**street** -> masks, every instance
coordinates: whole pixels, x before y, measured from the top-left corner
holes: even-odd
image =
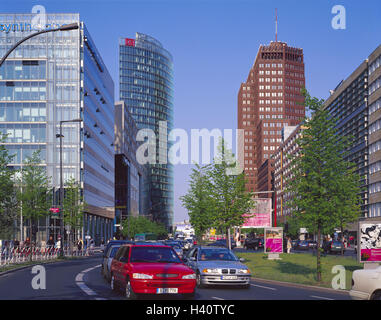
[[[125,300],[122,293],[114,293],[111,289],[109,284],[102,276],[100,272],[101,256],[97,255],[93,257],[63,262],[54,263],[45,265],[46,273],[46,290],[36,290],[32,288],[32,280],[36,275],[31,273],[32,267],[30,267],[3,275],[0,275],[0,300]],[[263,280],[253,279],[249,289],[225,287],[196,288],[196,293],[195,300],[350,300],[349,295],[345,292],[335,292],[331,290],[316,288],[308,288],[291,284],[286,284]],[[181,300],[182,296],[174,296],[151,296],[142,298],[145,300]]]

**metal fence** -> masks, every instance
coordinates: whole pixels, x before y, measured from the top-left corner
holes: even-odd
[[[0,247],[0,267],[3,266],[23,263],[33,261],[43,261],[57,259],[60,255],[60,248],[50,247],[25,247],[21,248],[17,247]],[[75,248],[64,248],[64,256],[68,257],[72,257],[89,256],[94,254],[95,250],[96,249],[90,248],[79,250]]]

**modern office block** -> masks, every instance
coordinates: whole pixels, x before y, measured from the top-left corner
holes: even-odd
[[[73,177],[80,184],[86,205],[82,230],[76,236],[90,236],[98,242],[111,237],[114,214],[114,83],[88,31],[78,14],[46,14],[47,27],[52,28],[66,24],[76,23],[80,26],[78,30],[51,32],[39,35],[28,40],[19,46],[6,60],[0,70],[0,130],[8,135],[6,146],[15,156],[13,163],[9,164],[10,168],[19,169],[23,168],[23,161],[36,150],[41,150],[41,165],[45,167],[56,195],[51,206],[59,206],[60,170],[60,138],[56,137],[60,128],[60,121],[82,119],[82,122],[66,122],[62,124],[63,132],[63,180]],[[35,32],[33,23],[35,14],[0,14],[0,23],[13,26],[8,32],[0,32],[0,56],[4,55],[8,49],[21,39]],[[60,226],[60,219],[46,218],[39,222],[38,240],[43,240],[52,235],[57,238]],[[18,238],[25,238],[29,233],[26,229]]]
[[[150,185],[151,203],[148,212],[154,220],[163,223],[169,228],[173,223],[173,165],[166,160],[171,143],[164,141],[159,141],[160,131],[166,139],[173,126],[173,65],[171,53],[165,50],[160,42],[150,36],[140,33],[136,33],[136,39],[124,38],[119,40],[119,86],[120,100],[123,100],[136,123],[139,130],[144,129],[151,129],[156,137],[156,162],[148,165],[148,181]]]

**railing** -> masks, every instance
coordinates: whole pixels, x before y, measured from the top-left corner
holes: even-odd
[[[57,259],[60,255],[60,249],[53,247],[25,247],[21,248],[17,247],[4,247],[0,249],[0,267],[3,266],[23,263],[33,261],[43,261]],[[88,256],[93,255],[96,250],[95,248],[88,248],[79,250],[76,248],[64,248],[64,255],[67,257],[73,257]]]

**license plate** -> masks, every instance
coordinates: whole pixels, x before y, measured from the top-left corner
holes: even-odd
[[[221,279],[224,280],[236,280],[237,278],[237,276],[222,276]]]
[[[178,292],[178,288],[157,288],[156,293],[159,294],[177,294]]]

